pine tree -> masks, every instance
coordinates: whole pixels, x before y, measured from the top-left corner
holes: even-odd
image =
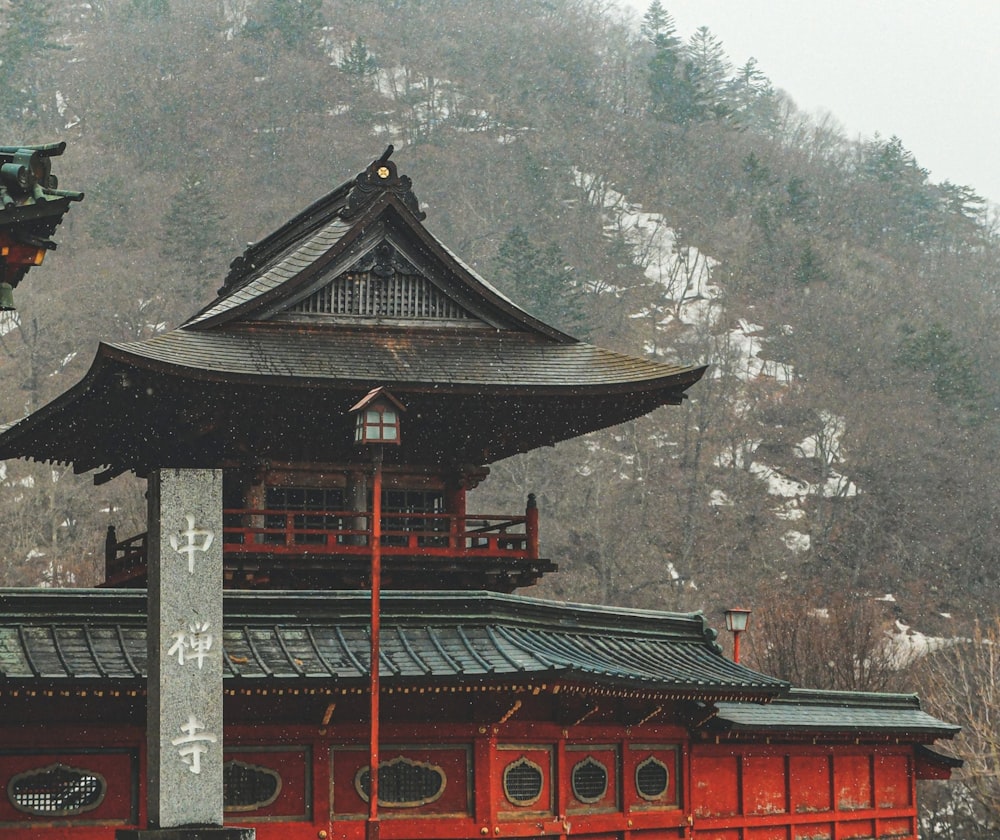
[[[313,46],[325,24],[322,12],[322,0],[268,0],[263,7],[260,19],[247,27],[248,32],[262,39],[270,39],[277,36],[278,41],[288,48],[297,48]]]
[[[653,0],[643,19],[642,33],[654,50],[647,65],[647,80],[651,101],[651,114],[661,121],[681,125],[688,124],[695,116],[696,90],[690,81],[688,64],[672,18],[664,9],[659,0]]]
[[[38,59],[44,52],[64,48],[53,39],[53,3],[49,0],[8,0],[6,11],[0,18],[0,118],[16,121],[26,116],[37,113],[39,84]]]
[[[672,17],[664,8],[659,0],[652,0],[643,18],[641,33],[654,47],[679,47],[680,42],[676,35],[676,28]]]
[[[751,127],[769,133],[778,127],[778,109],[777,98],[771,81],[758,67],[756,58],[749,58],[737,71],[727,84],[726,96],[733,118],[740,126]]]
[[[514,302],[539,319],[572,333],[579,334],[584,327],[585,318],[583,310],[582,291],[573,280],[572,269],[568,266],[557,244],[549,243],[540,247],[532,243],[526,231],[518,224],[507,235],[499,248],[495,263],[495,278],[498,285]]]
[[[197,295],[204,291],[200,286],[204,274],[221,267],[225,243],[222,234],[222,223],[224,216],[219,206],[215,188],[204,175],[189,174],[185,178],[180,190],[172,199],[163,220],[164,234],[160,249],[161,257],[182,269],[179,276],[183,278],[194,277],[198,287],[186,290]]]
[[[374,75],[378,69],[378,65],[374,56],[368,49],[363,39],[359,36],[355,39],[339,64],[339,69],[350,78],[352,82],[360,82]]]
[[[728,116],[732,109],[727,99],[728,77],[732,68],[721,42],[707,27],[703,26],[698,28],[688,41],[685,50],[688,71],[687,77],[695,92],[697,115],[703,119],[711,116],[720,117]]]

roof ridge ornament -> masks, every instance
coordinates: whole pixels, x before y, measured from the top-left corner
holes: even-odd
[[[395,164],[390,159],[395,147],[390,143],[381,157],[375,160],[362,172],[357,175],[340,215],[345,221],[354,218],[384,192],[394,193],[420,222],[426,218],[426,214],[420,210],[418,201],[412,189],[412,181],[408,176],[399,175]]]
[[[83,192],[58,189],[58,180],[51,170],[51,158],[62,155],[67,143],[61,141],[39,145],[0,146],[0,312],[14,310],[13,290],[24,278],[30,268],[41,264],[47,251],[54,250],[57,245],[51,238],[69,207],[70,202],[83,200]]]

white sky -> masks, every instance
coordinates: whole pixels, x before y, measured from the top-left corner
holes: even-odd
[[[850,138],[898,135],[922,167],[930,170],[932,180],[969,184],[994,203],[1000,203],[1000,0],[701,0],[660,0],[675,21],[679,36],[685,39],[698,27],[705,24],[722,42],[735,67],[752,56],[777,88],[783,89],[802,110],[815,115],[831,112]],[[641,16],[648,6],[647,0],[621,0]]]

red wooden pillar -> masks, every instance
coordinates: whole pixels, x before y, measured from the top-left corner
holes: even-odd
[[[467,496],[465,487],[460,484],[457,484],[450,489],[448,503],[448,512],[450,516],[450,542],[452,550],[460,550],[465,548],[465,534],[466,530]]]
[[[473,781],[475,820],[479,826],[481,836],[491,836],[494,832],[497,821],[498,802],[501,795],[497,769],[495,766],[497,750],[497,727],[489,724],[480,725],[478,736],[474,739],[474,758]]]
[[[381,574],[382,456],[381,447],[376,446],[370,523],[371,551],[371,626],[370,649],[370,733],[369,756],[369,813],[366,828],[366,840],[379,840],[378,791],[379,743],[379,704],[380,601]]]
[[[567,729],[562,729],[556,744],[555,765],[555,777],[553,781],[556,794],[554,818],[562,821],[563,825],[562,835],[565,836],[566,831],[570,786],[570,771],[566,747],[568,733]]]
[[[526,515],[526,530],[529,558],[535,560],[539,558],[539,542],[538,519],[538,511],[536,497],[534,493],[530,493],[527,500]]]

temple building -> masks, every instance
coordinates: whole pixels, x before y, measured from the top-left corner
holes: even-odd
[[[530,315],[490,285],[428,231],[411,183],[387,153],[236,258],[215,300],[179,327],[144,341],[101,345],[87,375],[58,399],[0,433],[0,456],[71,464],[100,483],[127,471],[149,480],[150,528],[145,535],[106,534],[106,582],[96,589],[0,590],[0,831],[9,839],[105,840],[152,825],[159,766],[172,761],[193,775],[218,751],[225,825],[253,827],[261,840],[543,837],[600,840],[797,840],[801,838],[917,838],[917,779],[948,777],[952,764],[930,747],[958,729],[926,714],[912,695],[809,691],[726,659],[703,615],[555,603],[518,592],[557,570],[538,550],[545,517],[532,498],[511,500],[511,513],[478,512],[474,492],[496,461],[680,404],[705,370],[622,355],[581,342]],[[195,671],[217,656],[224,729],[198,741],[195,726],[150,748],[152,673],[166,663]],[[222,628],[197,621],[156,642],[151,628],[168,556],[193,570],[210,548],[221,552]],[[168,527],[172,481],[206,475],[207,507]],[[372,801],[379,803],[378,830],[372,835]]]

